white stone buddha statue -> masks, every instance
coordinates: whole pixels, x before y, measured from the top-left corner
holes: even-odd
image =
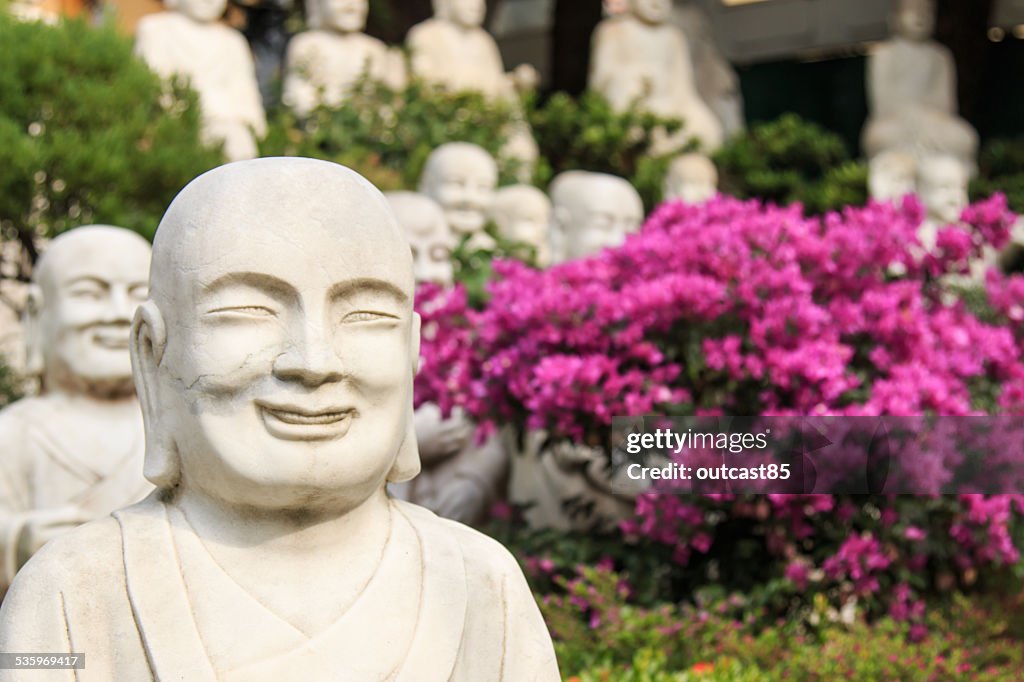
[[[403,87],[405,80],[404,57],[398,52],[390,49],[381,41],[364,33],[368,9],[368,0],[312,0],[307,6],[307,22],[311,30],[305,31],[294,36],[289,43],[286,59],[286,72],[282,97],[285,104],[301,115],[306,115],[318,104],[323,103],[330,107],[339,107],[346,99],[349,91],[363,75],[397,89]]]
[[[721,145],[723,138],[722,126],[697,91],[689,51],[683,33],[669,22],[672,7],[671,0],[630,0],[630,11],[602,21],[595,30],[592,40],[591,61],[588,87],[602,94],[616,110],[625,111],[635,104],[641,109],[663,117],[684,119],[684,128],[673,136],[658,135],[652,145],[652,153],[668,153],[680,148],[691,138],[696,138],[703,152],[712,152]]]
[[[469,236],[471,248],[494,248],[494,242],[484,231],[489,211],[493,202],[498,179],[497,164],[487,151],[476,145],[460,142],[442,144],[430,154],[422,172],[419,184],[419,192],[435,200],[442,208],[449,226],[458,241]]]
[[[954,155],[970,167],[974,165],[978,144],[977,133],[969,124],[958,116],[956,98],[956,71],[952,55],[948,49],[931,39],[935,20],[934,0],[897,0],[892,20],[893,38],[879,47],[869,58],[867,68],[867,85],[870,114],[862,135],[862,145],[868,158],[890,149],[904,150],[918,157],[935,153]]]
[[[410,71],[413,76],[455,92],[470,91],[482,93],[485,97],[508,101],[520,119],[511,125],[506,133],[509,138],[498,156],[517,161],[521,167],[517,175],[522,182],[529,181],[539,156],[539,151],[528,124],[522,118],[519,93],[534,90],[538,81],[537,70],[525,63],[507,73],[495,39],[482,27],[486,12],[486,0],[433,0],[434,17],[412,27],[407,35],[407,46],[410,52]]]
[[[458,407],[446,419],[437,404],[425,403],[416,410],[414,420],[422,470],[417,477],[405,483],[394,484],[389,488],[394,495],[427,508],[442,516],[467,523],[478,523],[486,520],[490,505],[499,497],[508,464],[506,454],[498,437],[491,437],[481,444],[475,443],[476,424]],[[449,288],[454,282],[452,254],[456,241],[438,204],[424,195],[411,192],[394,192],[385,194],[411,246],[416,282],[430,282]],[[424,327],[423,336],[429,338],[435,330]]]
[[[707,156],[696,153],[680,155],[671,162],[663,182],[663,200],[681,200],[686,203],[703,203],[714,197],[718,191],[718,174],[715,165]]]
[[[499,234],[507,241],[532,247],[534,254],[534,263],[539,267],[547,267],[551,262],[551,202],[542,191],[531,185],[516,184],[497,189],[491,211],[491,217]]]
[[[643,203],[635,188],[624,179],[613,175],[574,170],[564,172],[555,177],[549,188],[552,203],[553,235],[556,262],[578,259],[593,255],[604,249],[621,245],[628,234],[639,229],[644,217]]]
[[[22,565],[48,540],[92,519],[139,500],[153,488],[142,476],[143,443],[142,418],[132,381],[128,346],[130,321],[136,306],[145,300],[150,259],[150,245],[138,235],[122,228],[86,225],[55,238],[35,267],[25,315],[28,371],[41,377],[41,395],[15,402],[0,412],[0,545],[0,592],[4,591]]]
[[[890,201],[897,200],[908,194],[916,192],[917,160],[911,153],[897,149],[891,149],[879,153],[869,161],[868,178],[869,197],[879,201]]]
[[[493,539],[387,495],[385,485],[414,477],[419,468],[413,421],[413,379],[418,361],[420,322],[412,307],[414,282],[410,250],[383,196],[360,175],[329,162],[299,158],[268,158],[225,165],[196,178],[172,201],[155,234],[149,299],[137,311],[130,334],[133,369],[146,423],[146,475],[159,489],[142,502],[54,539],[18,574],[0,610],[0,651],[88,652],[87,667],[75,674],[81,680],[277,681],[281,680],[556,681],[559,677],[550,636],[515,558]],[[1,671],[0,681],[20,675]]]
[[[144,16],[136,28],[135,51],[156,73],[167,79],[175,75],[185,77],[197,92],[202,113],[203,137],[208,143],[223,142],[226,157],[231,160],[254,158],[258,155],[256,137],[262,137],[266,131],[266,122],[251,50],[241,33],[218,21],[225,11],[227,0],[166,0],[167,11]]]
[[[745,129],[744,105],[738,76],[715,42],[711,22],[705,10],[694,0],[673,4],[671,22],[684,33],[689,49],[696,88],[702,100],[707,103],[718,120],[727,139]]]
[[[427,82],[435,83],[453,91],[476,91],[495,98],[513,98],[518,88],[536,85],[536,72],[528,68],[506,74],[503,62],[495,40],[482,26],[486,11],[485,0],[434,0],[433,5],[434,17],[411,28],[407,38],[407,44],[411,52],[411,72]]]

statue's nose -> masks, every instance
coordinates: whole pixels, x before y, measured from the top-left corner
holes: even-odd
[[[345,375],[342,360],[333,343],[326,324],[307,322],[294,331],[290,336],[286,350],[276,358],[273,368],[274,377],[288,381],[296,381],[305,385],[315,386],[334,381],[340,381]]]
[[[136,305],[132,300],[126,287],[118,286],[112,286],[109,292],[107,305],[105,310],[104,321],[110,323],[130,323],[135,311]]]

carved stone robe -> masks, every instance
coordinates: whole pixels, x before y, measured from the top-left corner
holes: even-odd
[[[87,517],[98,518],[141,499],[153,489],[143,476],[144,439],[141,412],[132,420],[117,424],[123,431],[111,439],[123,446],[109,449],[101,440],[103,430],[109,430],[110,423],[94,424],[88,414],[73,413],[66,400],[55,394],[18,401],[0,412],[0,563],[0,595],[8,587],[18,569],[17,554],[18,539],[26,524],[42,511],[72,506],[84,512]],[[94,456],[99,450],[104,457]]]
[[[375,575],[341,617],[318,633],[304,634],[260,604],[219,567],[176,505],[156,495],[51,542],[21,571],[0,611],[0,651],[84,652],[87,666],[75,679],[69,671],[40,671],[32,680],[163,680],[265,682],[288,680],[506,681],[513,682],[559,680],[551,639],[515,559],[496,542],[462,525],[438,518],[424,509],[399,501],[391,502],[391,531]],[[0,681],[16,679],[12,671],[0,671]],[[318,600],[317,594],[296,594],[297,599]]]

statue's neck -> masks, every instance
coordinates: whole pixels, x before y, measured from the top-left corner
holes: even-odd
[[[134,383],[131,376],[99,379],[78,376],[67,372],[47,372],[43,378],[43,393],[51,395],[59,395],[72,402],[100,404],[107,404],[114,407],[127,403],[134,403],[135,392]]]
[[[305,509],[298,512],[238,506],[209,496],[194,489],[185,481],[175,501],[198,534],[216,555],[215,547],[230,548],[244,548],[247,553],[253,551],[270,556],[276,561],[306,563],[315,557],[342,556],[369,552],[375,556],[386,541],[390,527],[390,503],[383,488],[355,507],[346,511]]]

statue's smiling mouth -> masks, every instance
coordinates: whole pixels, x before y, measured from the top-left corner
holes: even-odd
[[[275,405],[257,402],[257,407],[265,426],[272,435],[280,438],[292,440],[314,440],[336,438],[346,434],[356,412],[355,408],[348,407],[306,408],[290,405]]]
[[[124,350],[128,348],[129,344],[129,330],[126,326],[109,329],[95,329],[92,335],[92,341],[97,345],[104,348],[114,350]]]

